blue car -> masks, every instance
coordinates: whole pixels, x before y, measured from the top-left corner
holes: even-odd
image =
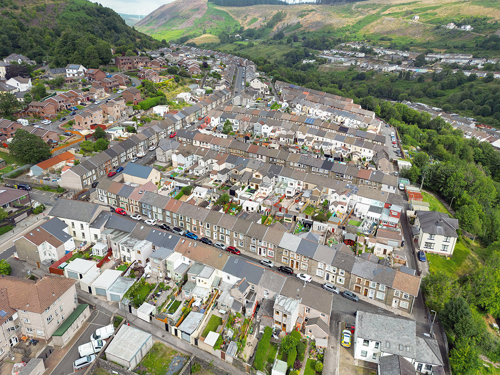
[[[76,111],[72,111],[70,114],[71,116],[72,114],[72,116],[76,114]]]
[[[118,169],[117,167],[116,173],[119,173],[123,171],[125,169],[123,167],[119,167]]]
[[[198,236],[196,234],[189,232],[188,231],[185,235],[186,237],[194,240],[198,240]]]
[[[424,252],[425,251],[420,250],[419,252],[418,250],[418,257],[419,261],[424,262],[426,262],[426,256]]]

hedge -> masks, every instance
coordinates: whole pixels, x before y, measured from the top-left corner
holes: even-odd
[[[287,360],[287,364],[288,368],[293,368],[293,366],[295,362],[297,355],[297,350],[298,349],[294,348],[288,353]]]
[[[306,344],[305,344],[301,341],[299,341],[296,348],[297,350],[298,358],[300,361],[304,361],[304,356],[306,348]]]
[[[149,98],[142,101],[138,104],[141,109],[143,110],[147,110],[157,105],[158,105],[159,100],[163,97],[152,97],[154,98]]]
[[[254,362],[254,366],[256,370],[263,371],[264,369],[264,365],[267,360],[267,353],[269,349],[270,345],[270,340],[272,336],[272,329],[269,327],[265,327],[263,335],[259,342],[255,356]]]

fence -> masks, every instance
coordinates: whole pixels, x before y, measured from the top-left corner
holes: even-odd
[[[109,261],[112,253],[112,249],[110,248],[109,248],[107,253],[106,256],[97,263],[97,267],[100,268],[101,268],[104,263]]]
[[[49,273],[55,274],[63,276],[64,275],[64,271],[65,270],[57,268],[64,262],[65,262],[70,259],[73,255],[73,251],[71,251],[63,257],[49,267]]]

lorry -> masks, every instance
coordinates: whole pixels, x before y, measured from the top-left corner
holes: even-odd
[[[105,342],[102,340],[91,340],[91,342],[81,345],[78,347],[78,351],[80,355],[80,357],[84,357],[90,355],[95,354],[100,352],[104,346]]]

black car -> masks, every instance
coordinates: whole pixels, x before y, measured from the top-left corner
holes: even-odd
[[[208,245],[213,245],[213,243],[209,238],[203,237],[199,240],[202,242]]]
[[[96,188],[99,182],[100,181],[97,181],[93,182],[91,186],[93,187],[91,188]]]
[[[15,185],[17,189],[25,190],[27,191],[31,191],[32,189],[29,185],[21,183],[22,184],[19,184]]]
[[[346,298],[351,300],[355,302],[357,302],[359,301],[359,297],[355,294],[353,292],[347,291],[343,291],[341,295]]]
[[[159,228],[160,228],[167,231],[171,231],[171,228],[167,225],[163,223],[159,225],[158,224]]]
[[[60,122],[64,122],[66,119],[66,117],[64,117],[60,119]]]
[[[293,269],[291,267],[285,266],[279,266],[278,269],[278,271],[288,274],[292,275],[293,273]]]
[[[63,133],[64,136],[71,136],[74,134],[67,132]]]
[[[115,212],[115,208],[111,206],[107,206],[110,208],[110,212]]]

